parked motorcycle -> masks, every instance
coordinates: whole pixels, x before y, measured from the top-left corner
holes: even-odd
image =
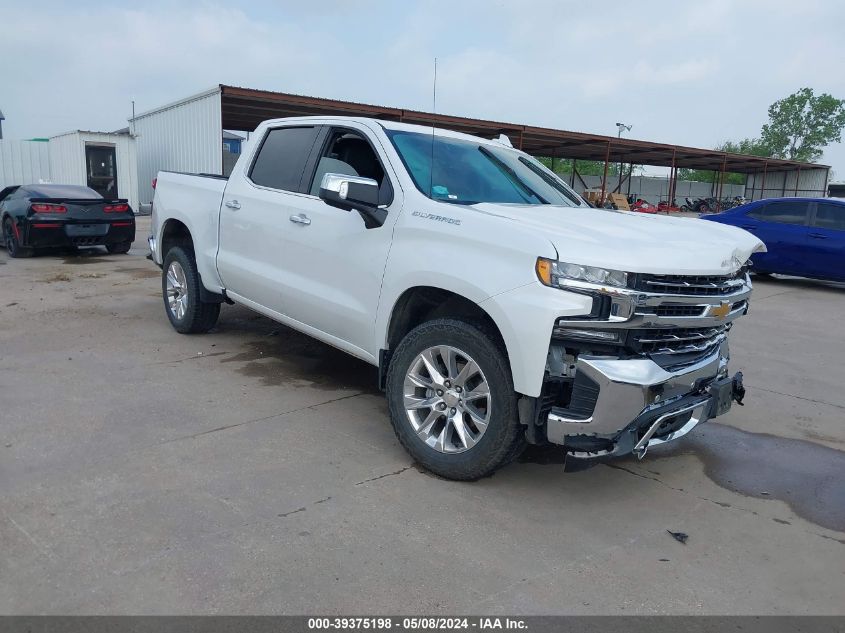
[[[685,203],[681,208],[682,211],[694,212],[699,214],[712,213],[717,213],[723,210],[721,202],[714,197],[700,198],[693,201],[690,197],[685,197]]]

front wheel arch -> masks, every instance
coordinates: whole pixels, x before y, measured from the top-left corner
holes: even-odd
[[[394,303],[388,322],[386,337],[386,345],[384,357],[389,358],[406,335],[416,327],[428,321],[439,319],[452,318],[482,325],[501,348],[507,359],[508,351],[499,327],[489,313],[477,303],[460,294],[434,286],[417,286],[405,290]],[[382,374],[386,376],[387,366],[382,368]]]

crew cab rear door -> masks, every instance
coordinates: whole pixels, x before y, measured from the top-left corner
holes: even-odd
[[[286,314],[282,289],[291,285],[287,277],[301,272],[289,268],[290,260],[282,251],[287,235],[294,227],[287,218],[297,213],[303,196],[301,182],[317,141],[325,134],[325,129],[318,125],[296,125],[268,129],[251,161],[238,165],[231,175],[224,193],[220,214],[217,268],[224,285],[228,291],[275,312]]]

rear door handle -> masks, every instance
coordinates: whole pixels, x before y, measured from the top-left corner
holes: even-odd
[[[754,225],[744,225],[740,228],[751,231],[755,230],[757,227]]]
[[[241,205],[238,200],[230,200],[225,203],[225,206],[231,209],[236,210],[240,209]]]
[[[311,220],[303,214],[297,215],[291,215],[289,220],[294,223],[307,226],[311,224]]]
[[[810,237],[814,239],[827,239],[827,236],[822,234],[814,233],[810,233],[809,236]]]

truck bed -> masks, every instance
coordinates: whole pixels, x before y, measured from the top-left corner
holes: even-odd
[[[215,263],[218,246],[218,228],[220,209],[228,177],[209,174],[193,174],[163,171],[157,177],[153,207],[151,232],[161,244],[162,232],[161,219],[175,220],[184,224],[193,236],[198,269],[207,288],[222,288],[217,272]],[[161,264],[161,250],[153,255],[156,263]]]

